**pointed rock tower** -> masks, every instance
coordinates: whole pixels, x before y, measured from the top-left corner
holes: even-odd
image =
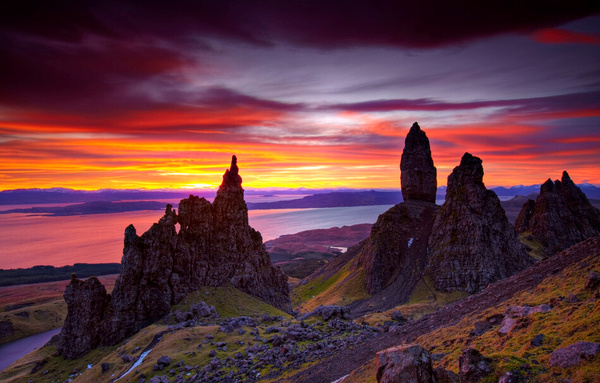
[[[489,284],[512,275],[534,263],[520,241],[514,228],[509,222],[497,196],[493,191],[487,190],[483,182],[483,169],[481,159],[465,152],[459,164],[448,177],[446,200],[435,220],[429,242],[429,260],[426,275],[430,277],[436,289],[442,291],[450,291],[457,290],[472,293],[482,290]]]
[[[414,200],[415,201],[424,201],[432,203],[436,203],[437,179],[437,171],[434,165],[431,153],[429,140],[424,132],[420,128],[416,121],[412,126],[405,140],[405,145],[401,159],[400,167],[401,171],[401,188],[404,201]]]
[[[530,232],[545,248],[546,255],[551,256],[584,240],[600,233],[600,211],[593,207],[585,195],[573,182],[568,173],[564,170],[561,181],[552,182],[549,178],[540,188],[540,193],[535,202],[531,200],[525,203],[515,222],[515,226],[518,232]]]
[[[203,286],[218,286],[231,285],[284,311],[292,312],[286,275],[278,268],[273,267],[259,232],[249,226],[247,209],[236,157],[232,156],[231,168],[226,171],[213,204],[204,199],[192,196],[179,202],[179,215],[168,204],[163,217],[141,236],[137,235],[135,228],[131,225],[125,229],[124,251],[122,261],[122,272],[116,281],[112,296],[106,294],[104,287],[94,277],[84,282],[73,277],[65,292],[68,312],[57,349],[60,354],[69,359],[77,358],[100,345],[113,345],[170,312],[171,305],[178,303],[189,293]],[[176,223],[180,223],[180,231],[176,231]]]
[[[380,216],[372,228],[370,236],[363,245],[359,255],[360,263],[366,270],[365,280],[368,293],[373,295],[361,305],[374,304],[379,307],[390,308],[407,301],[414,287],[421,277],[427,262],[427,245],[435,215],[439,208],[435,203],[435,197],[437,186],[436,173],[427,136],[415,121],[406,138],[400,166],[401,172],[401,185],[404,202],[396,205]],[[352,311],[360,311],[362,307],[357,307]]]

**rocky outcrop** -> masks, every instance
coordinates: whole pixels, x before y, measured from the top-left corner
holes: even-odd
[[[380,216],[372,228],[370,236],[363,247],[360,260],[366,269],[366,282],[367,290],[371,295],[379,292],[394,283],[396,293],[404,296],[400,298],[399,304],[405,302],[409,297],[411,291],[422,275],[427,262],[427,244],[433,222],[439,207],[431,203],[420,201],[407,201],[396,205]]]
[[[102,339],[103,334],[98,330],[102,328],[105,315],[110,304],[110,297],[107,293],[105,288],[96,277],[92,277],[84,281],[77,279],[73,273],[70,283],[67,286],[64,293],[64,298],[67,304],[68,314],[63,325],[57,348],[61,354],[68,359],[73,359],[83,355],[99,345]]]
[[[100,345],[112,345],[165,315],[169,313],[171,305],[176,304],[189,293],[203,286],[222,286],[230,284],[287,312],[292,311],[286,275],[279,269],[272,266],[269,255],[265,250],[260,233],[249,226],[247,209],[236,157],[233,155],[231,166],[224,174],[222,183],[212,204],[205,199],[191,196],[179,203],[179,214],[168,205],[162,218],[145,233],[139,237],[131,224],[125,231],[122,271],[115,284],[112,297],[108,296],[100,283],[94,278],[84,282],[74,278],[64,291],[69,310],[57,352],[68,358],[75,358]],[[175,229],[178,222],[180,230]]]
[[[432,159],[429,141],[426,135],[420,128],[416,121],[412,126],[406,138],[400,166],[401,172],[401,184],[402,194],[405,201],[410,200],[427,201],[425,202],[436,203],[437,177],[437,171]]]
[[[400,166],[402,171],[401,178],[404,202],[396,205],[380,216],[373,226],[369,237],[363,244],[359,257],[359,264],[366,269],[365,283],[369,294],[379,294],[372,297],[370,301],[379,301],[389,308],[407,301],[412,290],[421,277],[427,261],[427,245],[435,215],[440,207],[435,205],[436,181],[436,169],[433,165],[428,138],[416,122],[411,128],[406,138]]]
[[[489,284],[512,275],[534,263],[519,240],[515,229],[509,222],[497,196],[493,191],[487,190],[483,182],[483,169],[481,159],[465,152],[459,166],[455,168],[448,178],[448,185],[445,202],[435,220],[429,240],[429,260],[426,273],[432,280],[437,290],[444,291],[458,290],[472,293],[482,290]]]
[[[552,182],[549,178],[540,188],[540,193],[535,202],[529,201],[524,205],[515,223],[515,227],[518,232],[530,232],[545,248],[546,255],[551,256],[584,240],[600,233],[600,210],[593,207],[585,195],[573,182],[566,171],[564,171],[561,180]]]

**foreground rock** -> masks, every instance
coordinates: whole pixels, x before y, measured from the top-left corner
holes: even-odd
[[[376,357],[377,365],[377,374],[376,378],[379,383],[431,383],[435,380],[429,352],[419,345],[415,344],[394,347],[378,352]]]
[[[483,169],[481,159],[465,152],[459,166],[455,168],[448,178],[448,185],[445,202],[435,220],[429,240],[430,257],[426,274],[431,278],[437,290],[444,291],[458,290],[473,293],[482,290],[489,284],[512,275],[532,265],[533,261],[520,241],[514,228],[509,222],[497,196],[493,191],[487,190],[483,182]]]
[[[177,303],[189,293],[203,286],[222,286],[228,284],[257,297],[287,312],[291,312],[291,306],[286,276],[280,269],[273,267],[263,244],[261,235],[248,225],[248,214],[235,155],[230,168],[224,173],[223,180],[213,204],[202,198],[191,196],[179,203],[179,215],[168,205],[163,217],[140,237],[132,225],[125,230],[124,251],[122,262],[123,270],[116,282],[112,297],[106,294],[103,286],[94,277],[84,282],[73,277],[65,292],[68,312],[57,351],[66,358],[73,359],[100,345],[112,345],[167,314],[173,304]],[[178,222],[181,227],[178,234],[175,227]]]
[[[600,344],[593,342],[578,342],[569,346],[557,349],[552,354],[549,361],[549,365],[555,367],[563,367],[565,368],[575,366],[584,361],[594,358],[600,351]]]
[[[480,381],[480,380],[491,372],[488,360],[477,350],[469,347],[468,349],[464,350],[459,358],[459,375],[461,383],[475,383]]]
[[[531,199],[524,205],[515,223],[516,229],[520,232],[530,232],[545,248],[546,255],[551,256],[584,240],[600,233],[600,210],[593,207],[583,192],[573,182],[565,170],[561,180],[552,182],[549,178],[540,188],[540,193],[535,202]]]
[[[377,369],[376,378],[378,383],[459,383],[459,376],[453,372],[446,370],[442,367],[432,368],[432,358],[429,352],[421,346],[417,344],[410,344],[390,348],[377,353],[376,357]]]

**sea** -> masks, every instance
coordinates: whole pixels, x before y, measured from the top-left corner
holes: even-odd
[[[0,269],[28,268],[38,265],[49,265],[58,267],[78,263],[120,263],[123,251],[124,230],[129,224],[133,224],[140,236],[164,215],[160,210],[66,216],[45,216],[20,213],[0,214]],[[249,224],[261,233],[264,242],[283,235],[296,233],[307,230],[346,226],[363,223],[374,223],[380,215],[393,205],[377,205],[371,206],[299,209],[249,210]],[[246,196],[246,202],[268,202],[303,197],[287,195],[283,196]],[[2,211],[29,206],[5,205],[0,207]],[[162,201],[176,205],[178,201]]]

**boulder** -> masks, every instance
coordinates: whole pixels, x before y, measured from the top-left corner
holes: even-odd
[[[437,383],[459,383],[460,379],[458,375],[452,371],[447,370],[441,367],[437,367],[436,369],[435,367],[434,373]]]
[[[434,382],[434,376],[429,352],[419,345],[415,344],[407,345],[394,347],[378,352],[376,357],[377,367],[377,373],[376,378],[379,383],[430,383]]]
[[[171,364],[171,360],[169,356],[162,356],[157,360],[157,364],[163,368],[170,365]]]
[[[552,353],[548,364],[553,367],[563,367],[563,368],[575,366],[584,361],[594,358],[600,351],[600,343],[581,341],[583,342],[578,342],[569,346],[557,349]]]
[[[491,369],[487,360],[480,352],[473,348],[469,348],[464,350],[459,358],[459,375],[461,383],[475,383],[490,373]]]
[[[430,255],[426,273],[432,280],[437,290],[444,291],[452,291],[456,290],[474,293],[483,289],[489,284],[512,275],[535,263],[519,240],[515,229],[509,222],[497,196],[493,191],[487,190],[483,182],[483,169],[481,159],[465,152],[460,163],[449,176],[445,202],[436,217],[429,240],[429,249]]]
[[[190,309],[191,313],[196,317],[207,317],[211,315],[216,312],[215,306],[211,306],[207,305],[204,301],[201,301],[191,306]]]
[[[587,277],[584,287],[588,290],[593,290],[599,287],[600,285],[600,272],[592,270],[593,271],[590,271]]]

